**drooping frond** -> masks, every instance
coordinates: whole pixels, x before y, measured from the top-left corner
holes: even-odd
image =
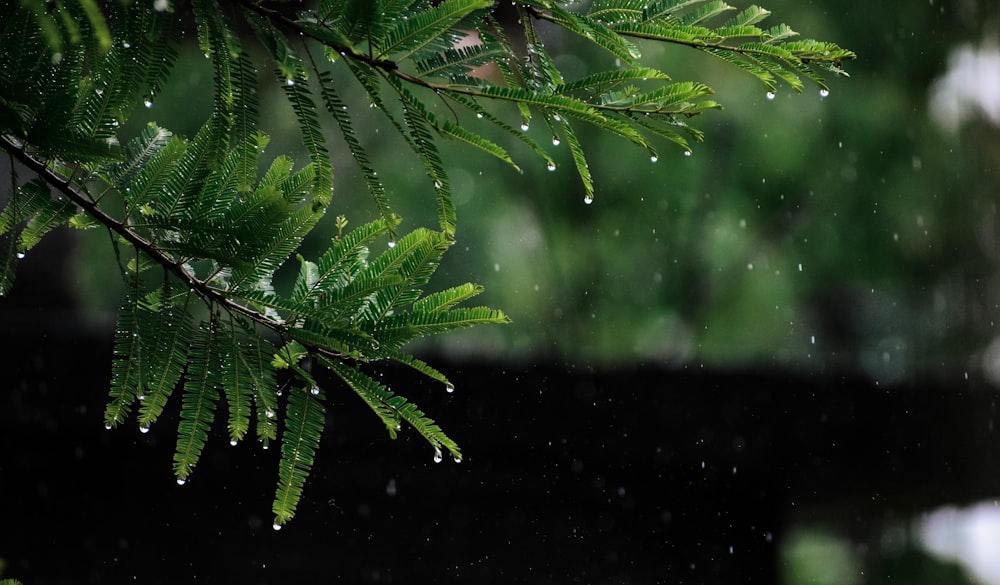
[[[188,479],[200,457],[214,419],[216,404],[219,399],[219,389],[223,384],[223,357],[224,347],[219,338],[222,333],[218,330],[220,326],[215,322],[201,324],[193,337],[188,356],[188,375],[184,384],[177,438],[177,444],[174,456],[174,471],[180,483]]]
[[[321,390],[317,387],[295,388],[290,391],[284,418],[284,428],[281,439],[281,457],[279,463],[278,486],[272,508],[275,515],[274,526],[280,527],[294,516],[306,480],[312,468],[322,432],[325,425],[323,405],[321,399]]]
[[[175,295],[168,279],[162,288],[152,292],[139,302],[138,316],[140,341],[145,359],[142,363],[144,369],[143,382],[143,392],[138,419],[140,428],[148,428],[156,421],[181,378],[189,357],[189,351],[193,330],[189,304],[193,302],[193,294],[187,291]]]

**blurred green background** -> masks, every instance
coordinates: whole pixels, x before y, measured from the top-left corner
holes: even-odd
[[[524,173],[454,144],[442,144],[459,208],[458,243],[442,265],[438,287],[471,280],[487,285],[482,302],[505,309],[515,321],[511,326],[475,329],[430,341],[424,351],[501,360],[554,360],[599,366],[640,362],[695,367],[778,367],[823,372],[863,370],[882,384],[924,375],[961,376],[994,362],[990,349],[999,312],[996,169],[1000,160],[1000,68],[997,48],[1000,12],[994,2],[799,2],[776,0],[763,5],[775,13],[765,24],[787,23],[804,36],[832,41],[857,52],[859,60],[846,64],[852,78],[831,80],[831,93],[824,100],[813,85],[798,96],[785,85],[771,101],[758,81],[711,57],[683,47],[644,44],[644,61],[677,78],[708,82],[726,108],[691,120],[707,137],[688,158],[676,147],[662,143],[658,162],[625,141],[578,125],[597,185],[597,200],[587,206],[565,144],[550,148],[560,166],[553,172],[517,144],[507,143]],[[433,191],[417,160],[377,112],[354,100],[359,132],[407,228],[436,225]],[[191,136],[209,113],[210,69],[196,49],[188,48],[166,90],[134,125],[151,119]],[[342,213],[356,226],[376,212],[332,122],[328,128],[337,170],[333,216]],[[287,151],[305,159],[288,109],[276,84],[262,98],[262,124],[273,140],[264,159]],[[613,58],[549,29],[546,43],[569,78],[613,65]],[[118,298],[105,292],[113,274],[81,273],[81,291],[95,311],[113,311]],[[86,234],[93,253],[106,253],[106,236]],[[529,130],[540,143],[550,144],[541,121]],[[358,97],[353,80],[345,76],[344,95]],[[513,109],[500,111],[516,125]]]

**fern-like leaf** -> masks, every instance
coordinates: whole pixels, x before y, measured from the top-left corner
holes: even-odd
[[[279,463],[278,486],[272,508],[275,515],[274,526],[279,528],[293,517],[306,480],[312,468],[322,432],[325,424],[324,411],[319,387],[307,388],[296,388],[290,391],[284,419],[284,428],[281,439],[281,457]]]
[[[218,338],[218,323],[202,323],[193,337],[189,353],[188,375],[184,384],[174,461],[174,471],[180,483],[186,482],[199,459],[214,419],[216,404],[219,399],[219,389],[222,385],[222,347]]]

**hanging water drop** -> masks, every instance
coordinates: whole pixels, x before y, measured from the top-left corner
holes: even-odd
[[[273,410],[269,409],[268,408],[265,412],[265,416],[269,419],[271,419],[275,418],[276,414]]]
[[[150,427],[148,426],[140,426],[139,429],[140,432],[144,434],[148,433],[150,431]]]
[[[286,79],[286,86],[293,86],[295,85],[295,81],[293,78],[289,77],[287,78]]]
[[[178,478],[177,480],[177,484],[180,485],[185,485],[185,484],[187,480],[184,478]]]
[[[461,463],[462,461],[461,457],[459,456],[453,456],[453,459],[455,463]]]
[[[549,161],[547,165],[547,169],[551,172],[556,170],[556,165],[553,161]]]
[[[526,123],[522,123],[520,127],[522,131],[526,131],[525,132],[529,130],[529,125]]]
[[[278,524],[279,523],[274,523],[272,526],[273,530],[278,531],[279,531],[282,529],[282,525]]]
[[[692,155],[692,151],[690,150],[685,150],[684,152],[684,156],[689,157]]]
[[[825,88],[823,88],[819,90],[819,94],[821,98],[825,98],[829,96],[829,90]]]
[[[451,393],[453,393],[455,389],[454,385],[450,383],[446,384],[446,392]]]
[[[24,259],[25,257],[25,253],[23,252],[18,252],[16,255],[18,259]]]
[[[153,103],[152,98],[148,97],[143,100],[143,102],[144,106],[148,109],[152,107]]]
[[[658,156],[654,154],[650,156],[650,160],[653,164],[654,163],[658,162]]]
[[[775,97],[775,93],[770,91],[769,90],[766,94],[766,99],[771,100],[773,100]]]
[[[123,48],[128,49],[131,47],[130,43],[127,41],[123,41],[122,44]]]
[[[396,241],[394,240],[389,240],[388,244],[387,244],[390,249],[395,247],[396,245]]]
[[[238,441],[234,439],[230,441],[230,445],[234,447],[238,445]]]
[[[594,198],[591,194],[587,194],[584,199],[584,203],[588,205],[592,204],[594,200]]]
[[[443,459],[443,457],[439,447],[435,446],[435,451],[434,455],[433,460],[436,463],[440,463]]]
[[[482,113],[477,111],[476,116],[478,119],[482,119],[484,117]]]
[[[559,146],[561,142],[558,136],[553,136],[552,141],[553,146]]]
[[[105,424],[105,428],[106,430],[110,430],[112,429],[112,425],[110,424]]]
[[[310,393],[315,396],[318,396],[320,393],[320,389],[317,387],[313,387],[310,389]]]

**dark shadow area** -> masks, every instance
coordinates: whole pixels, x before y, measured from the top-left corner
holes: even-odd
[[[327,386],[329,423],[315,469],[296,518],[280,532],[271,529],[270,501],[277,474],[277,453],[249,442],[231,448],[218,424],[191,482],[178,487],[171,472],[177,405],[146,435],[132,425],[105,431],[102,416],[110,367],[110,335],[96,338],[22,337],[4,352],[8,382],[0,397],[0,492],[6,528],[0,554],[9,563],[6,574],[31,584],[224,582],[235,583],[376,582],[409,583],[775,583],[778,579],[778,548],[789,522],[823,521],[864,540],[887,516],[902,517],[939,505],[995,496],[1000,474],[994,431],[995,393],[980,384],[925,382],[886,390],[856,378],[756,372],[668,371],[642,367],[598,372],[556,364],[518,368],[497,364],[441,365],[457,383],[454,394],[397,370],[386,373],[463,446],[464,462],[432,462],[432,449],[411,432],[391,442],[362,402],[343,387]]]

